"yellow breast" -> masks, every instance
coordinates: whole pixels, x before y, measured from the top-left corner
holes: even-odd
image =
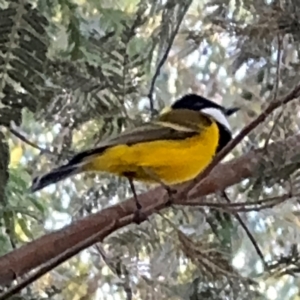
[[[184,140],[163,140],[136,144],[131,146],[123,145],[119,145],[108,149],[100,156],[87,165],[85,169],[91,171],[102,171],[112,173],[123,177],[125,173],[130,173],[134,179],[146,182],[156,182],[144,172],[142,168],[146,167],[156,174],[161,180],[167,184],[175,184],[190,180],[197,176],[210,163],[214,156],[218,145],[219,137],[219,132],[217,124],[212,122],[210,126],[198,135]]]

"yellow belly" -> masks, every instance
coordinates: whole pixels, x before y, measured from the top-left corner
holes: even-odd
[[[112,173],[123,177],[125,173],[130,173],[133,179],[150,183],[156,181],[150,176],[142,170],[146,168],[157,175],[165,184],[174,184],[184,182],[195,178],[212,160],[218,146],[219,134],[217,124],[213,123],[207,129],[197,136],[183,140],[170,141],[166,140],[158,141],[136,144],[131,146],[121,145],[113,147],[107,150],[101,155],[84,167],[84,171],[99,171]]]

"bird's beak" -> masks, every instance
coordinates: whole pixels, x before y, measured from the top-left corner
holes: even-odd
[[[224,110],[226,116],[230,116],[236,112],[240,110],[240,108],[238,107],[234,107],[230,108],[225,108],[225,112]]]

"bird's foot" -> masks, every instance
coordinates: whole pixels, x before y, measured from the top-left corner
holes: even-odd
[[[133,222],[137,224],[138,225],[142,223],[143,221],[147,220],[147,218],[146,214],[142,212],[141,207],[139,208],[137,208],[134,213]]]
[[[166,204],[167,206],[171,206],[173,204],[174,200],[174,196],[177,192],[177,190],[173,188],[172,188],[169,186],[165,185],[164,188],[166,189],[168,197]]]

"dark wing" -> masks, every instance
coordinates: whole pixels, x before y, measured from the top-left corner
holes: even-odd
[[[129,146],[139,143],[143,143],[148,142],[159,140],[178,140],[187,138],[193,136],[198,132],[196,130],[182,126],[162,122],[160,123],[151,123],[143,125],[135,129],[126,131],[122,133],[117,137],[112,138],[107,141],[100,144],[99,147],[102,144],[109,147],[121,144],[125,144]]]
[[[109,139],[100,143],[97,148],[92,149],[81,152],[76,155],[71,159],[67,165],[71,165],[79,163],[87,159],[91,158],[95,155],[99,155],[109,148],[118,145],[122,145],[122,144],[130,146],[140,143],[143,143],[160,140],[180,140],[184,139],[189,138],[199,133],[199,127],[193,126],[189,126],[186,124],[173,123],[169,123],[168,120],[164,120],[161,122],[159,121],[155,123],[147,123],[137,128],[131,130],[127,130],[120,134],[116,137]]]

